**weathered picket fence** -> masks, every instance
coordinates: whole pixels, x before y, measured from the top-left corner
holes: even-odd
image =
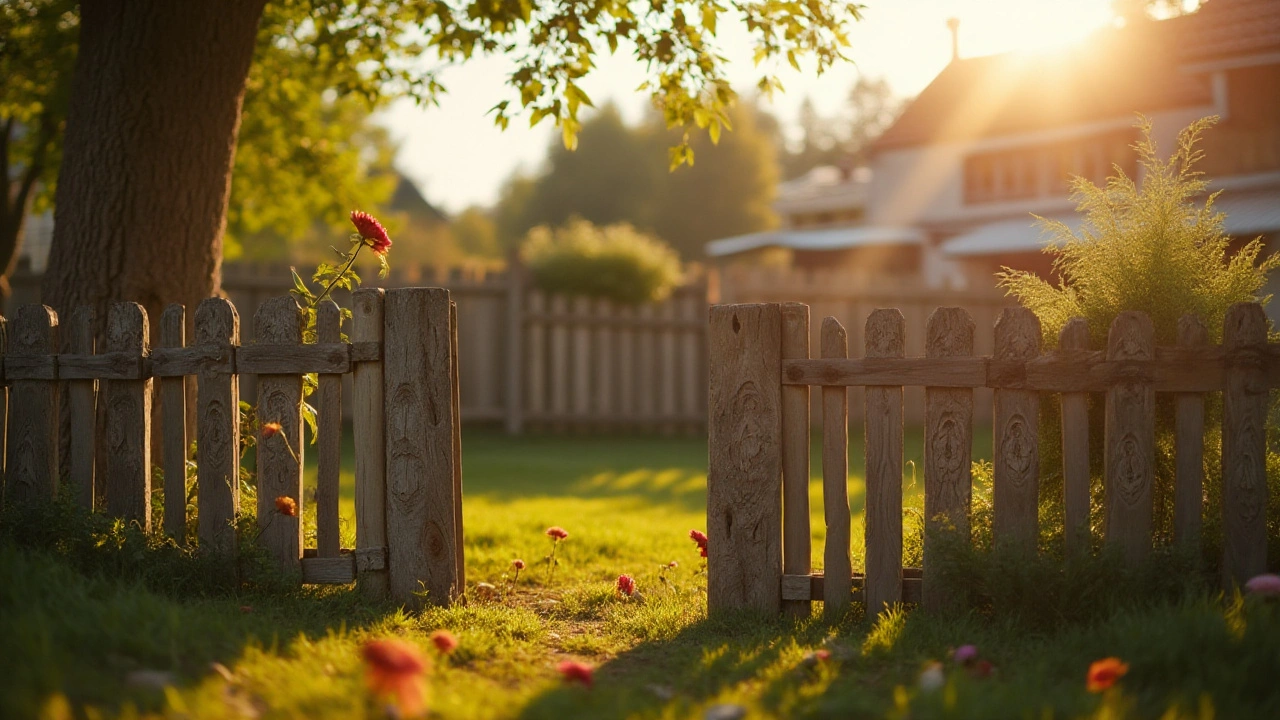
[[[1037,429],[1042,396],[1055,392],[1061,403],[1066,552],[1082,553],[1089,547],[1088,393],[1105,393],[1105,539],[1134,562],[1152,550],[1155,393],[1176,394],[1175,542],[1198,547],[1202,517],[1205,393],[1224,392],[1222,497],[1226,582],[1240,583],[1266,569],[1266,502],[1265,431],[1268,391],[1280,384],[1280,345],[1267,343],[1267,320],[1258,304],[1234,305],[1226,316],[1223,346],[1209,346],[1204,325],[1192,315],[1180,320],[1177,347],[1155,347],[1152,321],[1143,313],[1123,312],[1110,327],[1106,350],[1090,350],[1088,325],[1080,318],[1065,325],[1056,351],[1042,354],[1040,321],[1026,308],[1006,308],[994,326],[994,356],[974,356],[974,323],[963,308],[938,308],[927,320],[924,357],[904,357],[905,322],[897,309],[875,310],[866,320],[864,357],[849,357],[845,329],[830,316],[822,324],[818,357],[810,357],[808,305],[771,303],[714,306],[710,315],[708,534],[708,601],[711,612],[726,609],[808,612],[809,602],[821,599],[829,612],[846,607],[860,591],[868,609],[906,600],[934,609],[948,604],[950,590],[930,567],[938,551],[937,533],[947,527],[969,536],[972,490],[971,465],[975,387],[994,389],[993,540],[1034,551],[1038,532],[1039,456]],[[924,386],[924,567],[903,568],[903,386]],[[851,518],[847,495],[848,387],[865,386],[865,574],[850,571]],[[826,529],[822,574],[811,573],[809,492],[810,386],[821,387],[823,501]]]
[[[54,310],[41,305],[23,305],[9,324],[2,373],[9,390],[3,496],[6,504],[49,500],[65,476],[77,501],[150,529],[152,488],[152,384],[157,381],[162,418],[163,531],[185,542],[187,464],[190,453],[184,378],[194,375],[196,386],[195,430],[198,543],[204,548],[226,552],[236,545],[240,458],[239,376],[256,375],[256,413],[260,424],[279,423],[279,432],[259,434],[256,450],[257,514],[261,541],[284,570],[299,575],[304,583],[358,583],[370,594],[410,602],[449,603],[465,586],[462,539],[456,312],[447,289],[405,288],[388,291],[369,289],[354,292],[349,342],[342,339],[340,308],[328,300],[317,309],[317,342],[303,344],[304,315],[292,297],[277,297],[260,304],[254,320],[254,342],[242,344],[237,310],[228,299],[205,299],[194,313],[194,342],[187,343],[185,308],[170,304],[159,319],[159,341],[153,348],[147,314],[138,303],[112,304],[104,326],[105,345],[95,348],[95,317],[91,307],[76,308],[63,326]],[[340,548],[339,488],[342,430],[342,379],[351,374],[355,457],[355,549]],[[318,387],[311,401],[317,409],[316,548],[304,548],[303,505],[303,374],[318,373]],[[69,455],[60,457],[60,403],[69,403]],[[296,516],[277,508],[277,498],[292,499]],[[97,408],[104,407],[105,429],[99,429]]]

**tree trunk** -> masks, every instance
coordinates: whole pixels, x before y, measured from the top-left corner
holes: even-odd
[[[100,325],[110,302],[129,299],[145,305],[153,325],[166,303],[186,303],[191,318],[196,304],[218,290],[222,242],[243,95],[264,0],[84,0],[81,5],[81,36],[67,116],[63,158],[56,195],[54,238],[42,289],[45,302],[63,314],[80,305],[95,305]]]

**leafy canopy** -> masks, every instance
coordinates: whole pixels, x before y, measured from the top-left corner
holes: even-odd
[[[681,278],[681,269],[677,254],[662,242],[636,231],[632,226],[625,224],[598,227],[585,220],[573,218],[564,226],[553,230],[544,226],[533,229],[520,250],[537,286],[548,292],[608,299],[623,304],[640,304],[665,299]]]
[[[1103,346],[1111,323],[1121,311],[1143,311],[1151,317],[1159,344],[1176,343],[1178,318],[1187,313],[1198,314],[1213,338],[1220,340],[1225,313],[1233,303],[1270,300],[1260,295],[1268,272],[1280,265],[1280,254],[1259,259],[1263,249],[1261,238],[1252,240],[1233,253],[1230,239],[1223,227],[1225,215],[1215,209],[1216,192],[1200,203],[1197,199],[1207,191],[1208,183],[1194,167],[1203,154],[1195,147],[1203,132],[1216,122],[1216,117],[1199,120],[1180,132],[1174,152],[1163,161],[1151,136],[1151,122],[1143,117],[1137,122],[1143,138],[1136,144],[1142,181],[1127,177],[1119,167],[1102,187],[1077,176],[1072,182],[1073,196],[1086,219],[1078,237],[1063,222],[1037,218],[1052,241],[1044,250],[1056,256],[1053,267],[1062,280],[1056,286],[1030,272],[1003,269],[999,284],[1040,318],[1047,343],[1054,344],[1062,327],[1073,317],[1087,318],[1095,347]]]

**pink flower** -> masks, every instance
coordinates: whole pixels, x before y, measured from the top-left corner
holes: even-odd
[[[970,664],[978,658],[978,652],[977,647],[971,644],[967,644],[956,648],[953,653],[953,659],[957,664],[966,665]]]
[[[453,652],[459,643],[455,636],[447,630],[439,629],[431,633],[429,637],[432,642],[438,651],[447,655]]]
[[[526,567],[525,562],[521,559],[515,559],[512,563],[514,569],[518,571],[522,570]]]
[[[367,681],[372,692],[380,696],[390,696],[401,714],[406,717],[420,716],[425,710],[425,689],[423,678],[429,667],[428,663],[415,646],[397,639],[383,639],[366,642],[361,651],[367,667]]]
[[[552,526],[545,531],[545,534],[557,541],[566,539],[569,535],[567,531],[561,527],[557,526]]]
[[[636,584],[633,578],[625,574],[623,574],[618,577],[616,585],[619,593],[628,597],[632,596],[636,589]]]
[[[358,211],[352,211],[350,218],[363,242],[368,245],[375,254],[383,255],[388,251],[392,243],[385,229],[377,220],[367,213]]]
[[[696,543],[700,551],[701,557],[706,558],[707,556],[708,536],[703,532],[696,530],[690,530],[689,535],[690,539]]]
[[[1263,574],[1252,578],[1245,585],[1246,591],[1252,594],[1264,597],[1273,598],[1280,597],[1280,575],[1272,574]]]
[[[571,660],[566,660],[561,662],[557,665],[557,669],[560,673],[566,682],[579,682],[588,687],[593,686],[593,668],[585,663]]]

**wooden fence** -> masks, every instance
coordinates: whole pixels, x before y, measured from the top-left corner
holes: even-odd
[[[163,531],[186,542],[187,469],[193,429],[198,459],[195,479],[199,546],[228,553],[237,544],[235,519],[240,507],[240,378],[256,376],[256,409],[261,428],[256,447],[257,516],[262,542],[283,569],[310,583],[358,583],[371,594],[409,602],[447,603],[464,588],[456,312],[447,289],[408,288],[392,290],[367,289],[354,292],[349,342],[342,339],[340,310],[328,300],[317,309],[317,343],[303,344],[303,314],[291,296],[272,298],[257,306],[253,343],[240,342],[240,320],[234,305],[226,299],[205,299],[195,311],[193,343],[184,338],[185,308],[171,304],[160,317],[158,342],[153,345],[146,311],[134,302],[111,305],[101,336],[106,342],[95,349],[95,318],[91,308],[77,308],[62,326],[56,313],[42,305],[23,305],[8,326],[2,374],[8,393],[3,499],[6,504],[49,500],[59,491],[62,462],[75,500],[150,529],[152,514],[152,383],[162,406]],[[317,372],[318,476],[316,491],[316,548],[304,548],[302,375]],[[355,455],[355,549],[341,549],[338,504],[344,377],[350,377]],[[197,386],[194,429],[186,427],[184,379],[192,375]],[[69,402],[69,455],[60,457],[60,401]]]
[[[1040,322],[1024,308],[1004,309],[994,327],[994,355],[974,355],[975,325],[968,312],[956,307],[939,308],[927,319],[924,357],[906,357],[906,324],[899,310],[876,310],[866,319],[862,357],[849,357],[845,328],[833,318],[823,320],[816,357],[810,357],[808,305],[771,303],[715,306],[710,317],[711,367],[709,396],[708,597],[710,611],[740,608],[807,613],[811,600],[823,600],[827,611],[839,611],[860,594],[869,609],[908,600],[932,609],[948,605],[950,589],[929,569],[936,560],[938,533],[949,527],[968,537],[972,494],[971,458],[976,388],[993,390],[994,439],[993,540],[1034,551],[1038,534],[1039,452],[1037,433],[1040,403],[1054,393],[1061,403],[1066,551],[1079,554],[1088,548],[1089,470],[1087,394],[1105,394],[1105,540],[1134,562],[1152,550],[1155,393],[1176,395],[1175,542],[1198,547],[1203,503],[1204,394],[1224,392],[1222,496],[1226,581],[1234,585],[1266,570],[1266,505],[1265,428],[1268,391],[1280,384],[1280,344],[1267,344],[1267,320],[1258,304],[1237,304],[1227,313],[1223,346],[1209,346],[1204,325],[1192,316],[1182,318],[1176,347],[1155,347],[1152,321],[1143,313],[1123,312],[1111,326],[1106,350],[1089,350],[1086,321],[1074,319],[1062,330],[1058,350],[1042,354]],[[903,386],[923,386],[925,427],[924,488],[925,538],[922,569],[902,567]],[[851,572],[847,477],[848,387],[865,386],[865,574]],[[820,387],[823,492],[826,535],[822,574],[812,573],[809,516],[810,389]]]

